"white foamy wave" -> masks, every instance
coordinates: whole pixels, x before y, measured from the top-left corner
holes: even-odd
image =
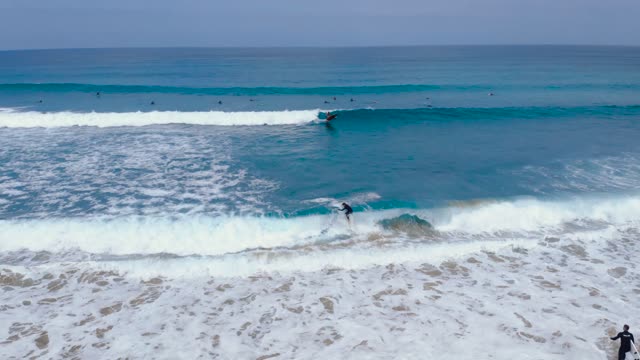
[[[583,197],[559,201],[544,201],[532,198],[509,201],[499,201],[464,207],[453,207],[434,212],[430,220],[439,231],[446,231],[473,234],[504,232],[561,231],[571,224],[578,225],[592,224],[609,225],[627,225],[640,221],[640,196],[627,196],[616,198]]]
[[[50,113],[30,112],[0,111],[0,127],[17,128],[43,127],[47,128],[81,126],[110,127],[137,126],[172,124],[182,124],[228,126],[277,125],[288,125],[308,123],[317,120],[320,109],[314,110],[282,111],[238,112],[224,112],[220,111],[196,112],[163,111],[116,113],[95,113],[54,112]]]
[[[0,114],[7,113],[12,113],[16,112],[21,109],[19,108],[8,108],[0,107]]]
[[[533,199],[524,199],[480,204],[467,207],[455,207],[419,210],[398,209],[379,211],[356,212],[351,229],[339,213],[288,218],[242,216],[165,218],[148,216],[111,219],[94,218],[19,220],[7,220],[0,222],[0,251],[16,251],[21,250],[63,252],[75,249],[90,253],[120,255],[169,253],[183,256],[194,255],[221,256],[227,254],[258,249],[284,251],[312,246],[328,246],[343,241],[343,246],[375,246],[375,241],[381,236],[399,246],[417,239],[402,232],[403,226],[385,229],[379,222],[407,213],[414,214],[430,222],[434,228],[433,234],[425,234],[429,241],[443,242],[477,240],[486,235],[493,239],[510,238],[514,237],[525,239],[590,232],[610,228],[640,228],[640,196],[629,196],[625,198],[579,198],[562,201],[544,201]]]
[[[194,217],[177,220],[155,217],[138,217],[115,219],[62,219],[6,221],[0,222],[0,251],[13,251],[24,249],[42,251],[62,252],[73,249],[79,249],[85,252],[116,255],[169,253],[179,255],[221,255],[249,249],[287,247],[303,245],[326,238],[347,234],[349,230],[345,223],[335,221],[337,216],[312,216],[288,219],[261,217]],[[372,232],[374,224],[362,222],[359,226],[360,232]]]

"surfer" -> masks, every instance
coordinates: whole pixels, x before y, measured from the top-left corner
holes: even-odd
[[[621,339],[620,348],[619,347],[618,358],[620,360],[624,360],[626,357],[626,353],[631,351],[631,342],[635,343],[634,340],[633,334],[628,332],[629,326],[625,324],[623,327],[623,332],[618,333],[615,337],[612,337],[609,339],[614,340]]]
[[[343,202],[342,204],[342,208],[338,210],[341,211],[345,211],[345,215],[349,224],[350,224],[350,216],[353,212],[353,210],[347,203]]]
[[[337,114],[332,114],[329,112],[327,112],[326,115],[326,121],[328,122],[336,118],[337,116]]]

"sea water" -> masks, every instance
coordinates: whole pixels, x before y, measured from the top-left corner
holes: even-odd
[[[640,273],[634,257],[640,249],[640,48],[549,46],[293,49],[121,49],[0,51],[0,284],[0,352],[3,358],[78,356],[82,358],[391,358],[602,359],[615,350],[607,335],[631,319],[640,291]],[[345,201],[356,211],[350,224],[338,210]],[[328,111],[338,116],[330,122],[323,121]]]

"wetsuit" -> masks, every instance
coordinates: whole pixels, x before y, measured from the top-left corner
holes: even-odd
[[[353,213],[353,209],[348,205],[347,204],[343,204],[343,208],[338,210],[343,211],[345,211],[345,214],[348,220],[350,219],[349,215]]]
[[[631,351],[631,342],[634,342],[634,338],[632,334],[627,331],[623,331],[623,332],[618,333],[616,337],[612,337],[611,340],[616,340],[619,338],[621,339],[621,343],[620,345],[618,359],[620,360],[624,360],[626,356],[626,353]]]

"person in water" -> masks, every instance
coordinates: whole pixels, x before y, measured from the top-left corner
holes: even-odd
[[[621,339],[620,348],[619,347],[618,358],[620,360],[625,360],[627,352],[631,352],[632,350],[631,342],[635,343],[634,338],[632,334],[628,332],[629,326],[625,324],[623,327],[623,332],[618,333],[615,337],[612,337],[609,339],[614,340]]]
[[[350,215],[353,214],[353,210],[347,203],[343,202],[342,204],[342,208],[338,210],[341,211],[345,211],[345,215],[349,224],[350,224]]]
[[[332,114],[329,112],[327,112],[326,115],[326,121],[330,121],[336,118],[337,116],[337,114]]]

